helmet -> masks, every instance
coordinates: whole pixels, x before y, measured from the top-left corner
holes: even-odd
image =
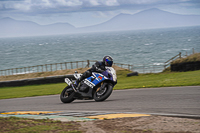
[[[112,67],[113,62],[113,58],[110,56],[104,56],[103,61],[105,64],[105,66]]]

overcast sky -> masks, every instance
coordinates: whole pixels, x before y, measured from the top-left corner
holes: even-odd
[[[138,12],[144,10],[152,8],[157,8],[174,13],[181,14],[191,14],[200,15],[200,0],[0,0],[0,18],[9,17],[18,20],[26,20],[35,22],[42,25],[50,24],[58,22],[66,22],[71,24],[77,27],[81,27],[98,24],[104,22],[121,13],[133,14]]]

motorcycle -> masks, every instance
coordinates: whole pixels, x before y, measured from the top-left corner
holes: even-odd
[[[97,102],[103,101],[107,99],[111,94],[114,86],[117,84],[117,80],[116,71],[111,67],[106,67],[106,69],[104,72],[100,73],[92,72],[92,76],[89,77],[81,81],[77,87],[76,89],[74,85],[75,80],[72,79],[76,79],[80,78],[82,74],[78,74],[76,71],[73,76],[75,78],[65,78],[65,81],[68,85],[63,90],[60,95],[60,100],[64,103],[70,103],[74,101],[75,99],[82,100],[89,100],[93,99]]]

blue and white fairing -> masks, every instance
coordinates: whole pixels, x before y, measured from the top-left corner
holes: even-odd
[[[114,68],[110,67],[106,67],[106,72],[105,70],[102,74],[108,78],[110,80],[114,82],[117,82],[116,70],[115,72]]]
[[[105,71],[100,74],[101,73],[97,73],[93,72],[92,74],[93,75],[89,77],[84,80],[84,83],[88,85],[88,86],[92,88],[99,84],[100,83],[105,80],[111,80],[113,82],[117,82],[117,78],[115,70],[111,67],[106,67],[106,71]]]

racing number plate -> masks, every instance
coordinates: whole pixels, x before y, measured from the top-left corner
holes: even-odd
[[[65,78],[65,82],[69,85],[73,84],[72,83],[70,79],[69,78]]]

